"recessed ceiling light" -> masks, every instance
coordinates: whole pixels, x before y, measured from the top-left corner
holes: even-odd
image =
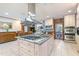
[[[5,15],[8,15],[8,12],[5,12]]]
[[[46,17],[49,18],[49,16]]]
[[[29,14],[31,14],[30,10],[28,13]]]
[[[69,10],[68,9],[68,13],[71,13],[73,11]]]

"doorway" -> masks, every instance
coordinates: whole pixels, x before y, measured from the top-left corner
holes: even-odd
[[[54,19],[54,39],[64,40],[64,19],[62,18],[58,18],[60,19]]]
[[[62,39],[62,24],[57,24],[55,25],[56,35],[56,39]]]

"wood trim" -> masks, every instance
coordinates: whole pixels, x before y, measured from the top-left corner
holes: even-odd
[[[61,34],[63,34],[62,38],[64,41],[64,18],[57,18],[59,19],[54,19],[53,24],[54,22],[54,39],[56,39],[55,27],[56,24],[62,24],[63,26],[63,30],[62,28],[63,33]]]
[[[24,32],[24,25],[21,24],[21,31]]]

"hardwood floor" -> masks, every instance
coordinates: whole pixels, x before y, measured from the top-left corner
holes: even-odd
[[[76,43],[71,43],[65,42],[62,40],[54,40],[54,44],[51,46],[55,46],[54,47],[52,50],[51,56],[78,56],[79,54],[77,51],[79,50],[79,45],[78,47]],[[18,45],[17,40],[16,41],[8,42],[9,43],[0,44],[0,56],[18,56],[19,54],[19,49]]]

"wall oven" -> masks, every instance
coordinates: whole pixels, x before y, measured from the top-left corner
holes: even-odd
[[[65,27],[64,30],[65,33],[75,33],[75,27]]]
[[[64,36],[65,40],[75,40],[75,35],[66,35]]]
[[[67,40],[75,40],[75,27],[73,26],[69,26],[71,27],[65,27],[64,30],[64,39]]]

